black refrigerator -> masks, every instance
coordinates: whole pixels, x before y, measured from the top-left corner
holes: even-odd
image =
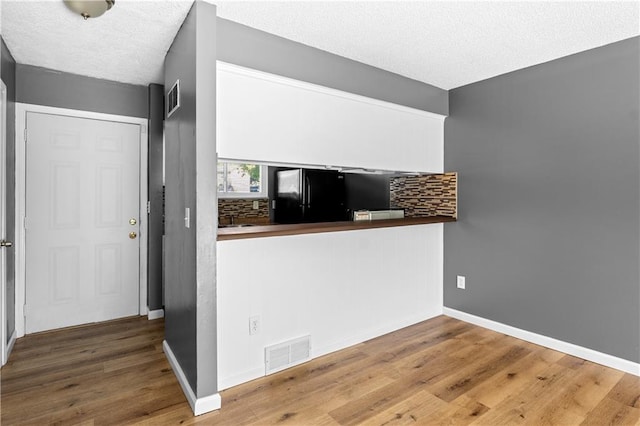
[[[330,170],[296,169],[289,169],[276,171],[274,218],[276,223],[307,223],[341,221],[348,220],[348,212],[346,208],[346,195],[344,175],[338,171]]]

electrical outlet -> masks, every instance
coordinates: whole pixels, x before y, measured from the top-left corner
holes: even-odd
[[[259,202],[258,200],[254,200],[252,206],[253,210],[258,210],[259,208]]]
[[[462,276],[458,275],[457,278],[457,288],[460,289],[466,289],[466,280],[465,276]]]
[[[260,330],[260,317],[258,316],[253,316],[249,318],[249,334],[252,335],[258,334]]]

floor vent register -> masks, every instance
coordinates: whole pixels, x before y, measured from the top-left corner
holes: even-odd
[[[285,369],[302,363],[310,359],[310,336],[305,336],[278,344],[266,347],[265,350],[265,374],[271,374]]]

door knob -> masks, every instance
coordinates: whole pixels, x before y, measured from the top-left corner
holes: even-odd
[[[130,225],[136,225],[137,223],[137,222],[135,218],[131,218],[129,221]]]
[[[14,244],[10,241],[2,240],[0,242],[0,247],[12,247],[13,245]]]
[[[135,239],[137,237],[137,233],[135,232],[130,232],[129,234],[129,238],[131,239]]]

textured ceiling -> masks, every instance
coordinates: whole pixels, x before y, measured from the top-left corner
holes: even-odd
[[[318,1],[258,2],[206,0],[217,5],[219,16],[446,89],[452,88],[610,43],[640,34],[640,7],[638,1],[564,2],[542,1],[390,1]],[[61,1],[2,0],[2,35],[17,62],[85,75],[136,84],[161,83],[164,57],[190,6],[192,1],[167,0],[143,1],[117,0],[113,9],[101,17],[85,21],[68,10]]]
[[[61,0],[52,1],[2,0],[2,36],[17,63],[43,67],[83,75],[123,82],[146,85],[153,82],[162,84],[164,58],[191,5],[192,1],[137,1],[117,0],[113,8],[100,17],[86,20],[70,11]]]
[[[456,87],[634,36],[640,34],[639,1],[578,2],[526,1],[419,1],[327,2],[238,2],[213,0],[218,6],[218,16],[244,24],[446,89]]]

